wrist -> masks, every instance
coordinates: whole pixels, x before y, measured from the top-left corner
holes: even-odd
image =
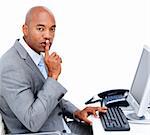
[[[56,75],[52,75],[51,77],[56,80],[58,79],[58,76]]]
[[[74,120],[78,122],[82,122],[81,121],[79,117],[80,110],[78,110],[74,112],[73,115]]]
[[[48,77],[52,77],[52,73],[50,72],[48,72]]]
[[[80,112],[80,110],[76,110],[73,114],[74,119],[75,118],[78,118],[78,116]]]
[[[48,77],[50,77],[56,80],[58,79],[58,75],[54,75],[50,72],[48,72]]]

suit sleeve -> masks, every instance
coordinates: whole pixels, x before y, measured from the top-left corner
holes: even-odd
[[[79,110],[76,106],[69,101],[64,99],[62,99],[60,104],[61,104],[63,109],[68,112],[72,114],[76,111]]]
[[[74,119],[74,117],[73,113],[78,110],[79,110],[76,106],[69,101],[64,99],[62,99],[59,104],[60,104],[61,107],[63,111],[63,115],[66,116],[71,119]]]
[[[27,75],[23,69],[19,69],[15,67],[11,67],[11,70],[10,68],[8,69],[6,68],[3,73],[1,78],[3,93],[2,93],[6,101],[13,112],[16,116],[26,128],[33,132],[37,132],[42,126],[45,122],[53,110],[58,104],[66,92],[66,89],[60,84],[56,81],[51,78],[48,78],[44,84],[41,90],[38,91],[36,98],[35,96],[31,90],[31,83],[33,83],[31,77]]]

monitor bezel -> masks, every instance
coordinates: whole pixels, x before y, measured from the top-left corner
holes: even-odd
[[[131,92],[132,90],[132,86],[131,89],[129,92],[129,94],[127,98],[128,103],[131,105],[134,110],[135,116],[136,114],[138,118],[139,118],[143,117],[145,113],[147,110],[149,104],[150,92],[150,70],[148,70],[148,76],[145,88],[143,95],[141,99],[141,101],[139,104],[137,101],[134,97]],[[142,58],[144,51],[147,51],[148,53],[148,59],[150,59],[150,48],[146,45],[144,45],[140,60],[138,65],[136,73],[134,78],[135,80],[136,75],[138,71],[138,69],[141,63]],[[150,65],[150,62],[147,64]],[[134,84],[134,80],[133,81]]]

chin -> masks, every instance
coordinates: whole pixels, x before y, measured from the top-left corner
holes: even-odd
[[[39,51],[39,52],[43,52],[41,53],[45,52],[45,48],[41,48]]]
[[[37,50],[35,51],[39,54],[46,51],[43,49],[39,49],[41,50]]]
[[[46,51],[44,50],[41,50],[37,52],[41,53],[44,53]]]

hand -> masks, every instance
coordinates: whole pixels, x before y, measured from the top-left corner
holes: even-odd
[[[50,56],[49,53],[49,41],[46,41],[45,53],[45,57],[44,60],[46,65],[48,69],[48,76],[53,78],[53,79],[57,80],[59,75],[60,75],[61,71],[61,65],[62,61],[60,57],[58,57],[60,56],[56,54],[58,53],[53,52]]]
[[[88,121],[88,116],[92,114],[96,117],[97,117],[97,116],[96,112],[99,111],[97,112],[101,112],[105,113],[107,110],[107,108],[105,107],[87,107],[82,110],[81,111],[79,110],[75,112],[74,111],[74,116],[80,120],[83,121],[88,124],[92,125],[92,123],[89,119]]]

